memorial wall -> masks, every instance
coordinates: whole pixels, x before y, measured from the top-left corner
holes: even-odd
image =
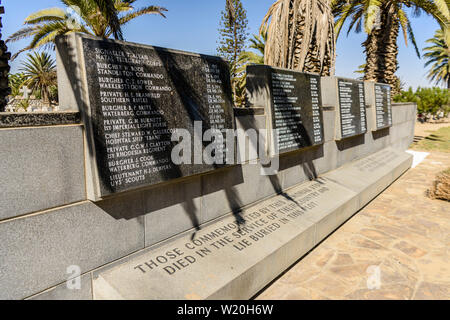
[[[87,140],[88,170],[90,174],[88,193],[91,200],[96,200],[119,193],[211,171],[236,163],[234,130],[235,124],[229,71],[227,63],[222,58],[117,41],[93,38],[83,35],[67,36],[60,52],[71,45],[78,54],[76,63],[68,67],[68,62],[61,58],[59,62],[67,68],[78,69],[83,107],[81,111],[88,130]],[[335,139],[340,140],[364,134],[367,130],[366,103],[366,90],[374,90],[376,130],[391,125],[390,86],[378,84],[366,89],[363,81],[334,77],[322,78],[317,75],[260,65],[252,65],[247,67],[247,107],[263,107],[266,115],[266,134],[265,153],[270,157],[324,144],[324,131],[322,93],[325,80],[328,97],[334,93],[337,103]],[[60,87],[71,89],[65,78],[60,76]],[[176,163],[172,154],[180,155],[181,161]],[[204,161],[205,152],[213,161]],[[189,137],[181,137],[183,132]]]
[[[389,86],[366,82],[361,92],[361,81],[332,77],[328,78],[265,66],[249,66],[247,80],[248,108],[233,109],[228,66],[220,58],[72,34],[57,40],[58,86],[62,112],[53,114],[51,119],[34,114],[0,119],[4,172],[0,185],[5,194],[0,199],[0,299],[100,299],[105,298],[246,299],[251,297],[321,241],[389,185],[411,166],[411,155],[404,152],[413,140],[416,106],[412,104],[391,104]],[[260,153],[241,163],[196,163],[175,165],[170,154],[180,144],[170,138],[172,132],[182,131],[198,139],[192,147],[190,157],[204,153],[213,141],[203,140],[209,128],[221,133],[234,128],[242,130],[268,131],[268,141],[262,143],[270,158],[279,160],[279,166],[268,176]],[[79,267],[80,290],[68,290],[67,281],[74,278],[67,270],[73,266]],[[218,140],[215,151],[229,151],[230,145]],[[233,138],[231,144],[243,149],[241,140]]]

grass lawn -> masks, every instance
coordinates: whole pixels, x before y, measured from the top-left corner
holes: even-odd
[[[428,151],[426,152],[433,151],[446,152],[450,153],[450,126],[448,127],[440,128],[439,130],[435,131],[423,139],[419,141],[412,144],[411,148],[415,150]]]

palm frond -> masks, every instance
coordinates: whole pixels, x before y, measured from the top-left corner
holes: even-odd
[[[157,6],[147,6],[149,7],[142,8],[129,13],[120,18],[119,21],[121,25],[125,24],[130,21],[140,16],[147,14],[156,14],[161,16],[165,18],[164,12],[168,11],[166,8]]]
[[[116,39],[123,40],[123,34],[121,29],[121,25],[117,14],[117,10],[115,9],[114,2],[110,0],[91,0],[95,2],[106,21],[106,22],[112,33]]]
[[[449,58],[450,52],[449,54],[448,46],[445,40],[445,34],[443,30],[437,30],[433,38],[427,40],[426,42],[434,45],[424,48],[425,53],[424,58],[426,59],[425,66],[430,68],[427,74],[427,77],[430,81],[435,83],[436,85],[440,83],[448,84],[450,76]]]
[[[364,18],[365,22],[364,25],[365,31],[367,34],[371,33],[378,15],[380,14],[380,8],[381,2],[378,0],[368,0],[366,4],[367,8],[364,11]]]
[[[421,57],[421,56],[419,48],[418,48],[414,33],[413,32],[411,24],[409,20],[408,19],[407,28],[408,36],[416,52],[416,54],[420,59]]]
[[[13,42],[18,41],[25,38],[29,37],[36,33],[39,28],[39,26],[31,26],[29,27],[25,27],[19,30],[11,35],[7,38],[6,42]]]
[[[43,22],[56,21],[61,21],[66,19],[67,17],[66,13],[60,8],[55,7],[57,8],[50,8],[41,10],[34,13],[25,18],[24,23],[25,24],[35,24]]]

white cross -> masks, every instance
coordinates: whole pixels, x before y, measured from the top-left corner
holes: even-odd
[[[26,99],[28,99],[29,95],[27,95],[33,91],[31,90],[26,86],[24,86],[18,91],[21,93],[23,93],[23,97]]]

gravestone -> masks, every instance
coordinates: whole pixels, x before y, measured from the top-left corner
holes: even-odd
[[[88,168],[90,174],[89,199],[95,200],[117,193],[151,185],[174,179],[210,171],[228,165],[220,162],[209,164],[195,158],[202,155],[211,142],[202,142],[203,134],[209,129],[215,129],[225,139],[225,130],[234,128],[234,117],[232,107],[230,77],[227,63],[221,58],[131,43],[95,38],[77,34],[57,39],[58,80],[60,91],[60,105],[67,107],[70,103],[81,106],[88,132],[89,155]],[[174,164],[171,158],[172,149],[179,143],[171,141],[172,133],[180,129],[187,130],[192,138],[189,145],[191,163]],[[234,150],[234,139],[223,150],[225,154]],[[82,97],[82,101],[69,100],[76,98]]]
[[[18,91],[23,94],[23,98],[26,99],[30,98],[29,97],[29,93],[30,93],[33,91],[31,90],[26,86],[24,86]]]
[[[264,107],[266,111],[268,135],[267,140],[267,148],[270,156],[322,144],[324,140],[323,135],[323,122],[321,98],[320,76],[311,74],[296,72],[291,70],[275,68],[263,65],[247,66],[247,94],[248,104],[252,107]],[[274,130],[278,131],[277,135]]]

